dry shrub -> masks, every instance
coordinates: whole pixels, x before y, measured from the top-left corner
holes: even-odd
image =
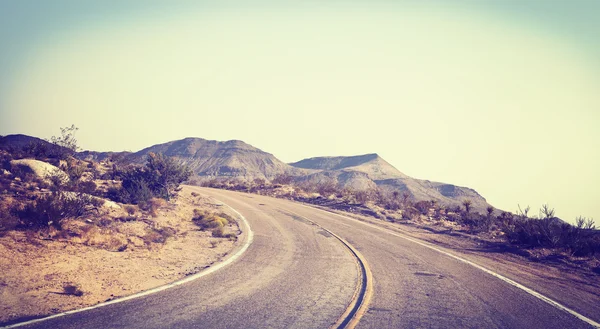
[[[91,208],[101,206],[100,202],[104,203],[103,199],[96,199],[87,194],[77,193],[70,194],[62,192],[54,192],[50,194],[41,196],[34,201],[25,205],[22,209],[18,209],[14,212],[20,219],[20,227],[36,229],[51,226],[61,229],[61,221],[66,218],[76,218],[82,216]]]
[[[226,231],[224,227],[220,226],[213,229],[212,230],[212,236],[218,238],[224,238],[235,239],[236,237],[237,236],[233,233],[226,233]]]
[[[116,251],[120,252],[127,249],[127,239],[123,234],[117,233],[112,230],[108,229],[101,229],[94,225],[87,225],[82,227],[81,228],[81,238],[84,244],[88,246],[92,246],[110,251]]]
[[[110,235],[101,246],[104,249],[111,251],[114,251],[121,252],[127,249],[128,245],[128,240],[123,237],[119,235]]]
[[[80,181],[74,186],[75,190],[84,193],[92,195],[96,194],[97,190],[97,186],[95,182],[93,181]]]
[[[402,210],[402,218],[405,219],[411,220],[416,219],[418,219],[420,214],[419,210],[414,207],[410,206],[406,207]]]
[[[77,285],[71,284],[67,284],[63,286],[63,294],[68,295],[80,297],[84,295],[84,293]]]
[[[140,203],[139,205],[140,209],[141,209],[148,212],[152,217],[157,217],[158,215],[158,210],[163,207],[166,206],[167,202],[163,199],[157,198],[151,198],[151,199],[144,203]]]
[[[84,244],[89,245],[95,245],[102,241],[100,230],[97,226],[93,225],[87,225],[82,227],[81,228],[81,237],[84,242]]]
[[[107,216],[103,216],[98,220],[96,224],[101,227],[106,227],[110,226],[113,222],[113,221],[114,220]]]
[[[221,217],[227,220],[229,223],[234,222],[235,222],[234,218],[228,214],[224,212],[220,212],[216,214],[218,215],[217,216]]]
[[[212,236],[215,237],[222,237],[226,234],[225,233],[224,227],[220,226],[215,228],[212,230]]]
[[[35,246],[39,246],[38,247],[42,245],[40,242],[40,237],[39,232],[32,231],[28,230],[29,231],[25,231],[25,238],[28,244]]]
[[[153,243],[162,243],[164,242],[163,238],[161,234],[154,230],[149,230],[142,238],[142,239],[146,245],[149,245]]]
[[[173,228],[165,227],[166,228],[154,229],[148,229],[142,239],[146,245],[150,245],[151,243],[155,243],[162,244],[166,242],[168,238],[174,236],[176,232]]]
[[[229,222],[226,218],[217,215],[213,213],[207,213],[197,215],[193,219],[194,223],[199,226],[202,230],[211,229],[227,226]]]
[[[134,215],[136,213],[137,209],[137,207],[133,205],[125,205],[123,206],[126,212],[130,215]]]
[[[14,214],[14,200],[10,197],[0,198],[0,232],[13,229],[19,225],[19,220]]]

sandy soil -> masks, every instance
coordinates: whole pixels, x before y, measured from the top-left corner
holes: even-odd
[[[159,210],[156,217],[146,216],[142,213],[136,213],[126,221],[118,220],[119,217],[126,218],[125,210],[113,209],[95,218],[75,220],[65,226],[71,228],[72,237],[46,232],[51,238],[21,231],[8,232],[0,238],[0,324],[26,318],[51,314],[95,304],[111,299],[128,295],[172,282],[199,271],[222,258],[236,246],[237,242],[230,239],[212,237],[211,231],[200,231],[191,219],[194,209],[211,209],[218,212],[228,212],[224,208],[217,205],[215,201],[184,189],[173,203]],[[84,293],[81,297],[64,293],[66,285],[74,285]],[[165,242],[160,241],[159,232],[170,232]],[[226,229],[231,232],[237,232],[239,228],[235,222]],[[95,222],[104,220],[102,225],[96,226]]]

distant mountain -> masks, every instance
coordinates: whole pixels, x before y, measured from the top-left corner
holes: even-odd
[[[280,161],[271,154],[238,140],[232,140],[223,142],[198,138],[186,138],[181,140],[155,145],[129,155],[125,158],[130,162],[137,163],[144,163],[149,152],[160,153],[177,159],[190,167],[199,178],[223,177],[237,177],[249,180],[259,178],[270,180],[281,174],[300,175],[305,174],[309,171],[290,166]]]
[[[0,149],[4,149],[21,150],[25,147],[27,147],[33,144],[37,143],[41,145],[50,147],[54,147],[55,145],[45,140],[39,138],[21,134],[14,134],[12,135],[8,135],[0,137]]]
[[[19,154],[22,156],[40,156],[44,155],[47,156],[59,154],[66,152],[70,150],[52,143],[46,140],[31,136],[20,134],[13,134],[0,137],[0,149]]]
[[[185,139],[154,145],[134,153],[128,152],[101,152],[89,151],[79,152],[75,155],[80,159],[99,161],[109,158],[122,163],[145,164],[148,152],[160,153],[177,159],[191,168],[196,179],[224,178],[236,177],[247,180],[258,178],[270,180],[281,174],[294,176],[297,181],[324,182],[333,182],[341,186],[357,190],[363,190],[379,187],[385,190],[406,193],[415,200],[435,201],[446,206],[458,206],[465,198],[472,201],[474,209],[481,212],[489,205],[484,198],[472,189],[451,184],[415,179],[404,174],[376,154],[370,154],[355,156],[315,157],[288,164],[281,161],[271,154],[238,140],[222,141],[207,140],[200,138],[185,138]],[[25,135],[9,135],[0,138],[0,149],[18,150],[36,143],[52,147],[52,144],[42,139]]]
[[[376,154],[365,154],[367,155],[351,156],[321,157],[317,157],[306,159],[290,164],[291,166],[299,168],[328,171],[347,170],[368,174],[371,179],[375,180],[395,178],[404,178],[409,177],[402,173]]]
[[[434,200],[439,203],[448,206],[459,206],[465,198],[472,201],[474,209],[482,212],[489,205],[484,198],[472,189],[449,184],[417,179],[405,175],[376,154],[368,154],[358,156],[318,157],[306,159],[290,164],[295,167],[314,170],[314,173],[296,178],[301,181],[323,182],[332,181],[341,186],[359,190],[366,190],[377,186],[388,191],[398,191],[402,193],[406,193],[416,201],[427,201]]]

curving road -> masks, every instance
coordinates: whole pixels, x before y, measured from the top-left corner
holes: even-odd
[[[210,195],[233,207],[247,219],[254,232],[253,242],[239,259],[222,269],[191,282],[154,294],[25,326],[29,328],[327,328],[335,324],[348,308],[363,279],[355,257],[330,231],[349,243],[364,257],[373,276],[372,294],[368,310],[360,319],[357,328],[590,328],[600,317],[600,302],[577,303],[570,299],[568,291],[557,291],[552,299],[580,313],[574,315],[498,278],[493,272],[487,273],[470,264],[446,254],[441,247],[436,250],[397,232],[285,200],[221,190],[198,188],[201,193]],[[551,291],[553,287],[540,287]]]

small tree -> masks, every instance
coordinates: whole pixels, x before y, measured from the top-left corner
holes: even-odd
[[[594,222],[593,218],[588,218],[580,216],[579,215],[576,219],[576,227],[580,229],[589,230],[595,230],[595,220]]]
[[[524,219],[528,218],[528,213],[530,209],[530,206],[528,206],[523,209],[521,209],[520,205],[518,205],[517,216],[522,217],[520,218]]]
[[[74,135],[78,129],[74,124],[69,127],[60,128],[61,132],[61,136],[52,136],[50,142],[56,146],[55,155],[60,159],[65,159],[69,156],[71,156],[80,149]]]
[[[466,200],[463,200],[462,204],[465,208],[465,212],[468,213],[469,213],[472,207],[472,201],[468,199],[464,199]]]
[[[554,218],[555,210],[549,207],[548,204],[543,204],[541,208],[540,209],[540,219],[550,219]]]

